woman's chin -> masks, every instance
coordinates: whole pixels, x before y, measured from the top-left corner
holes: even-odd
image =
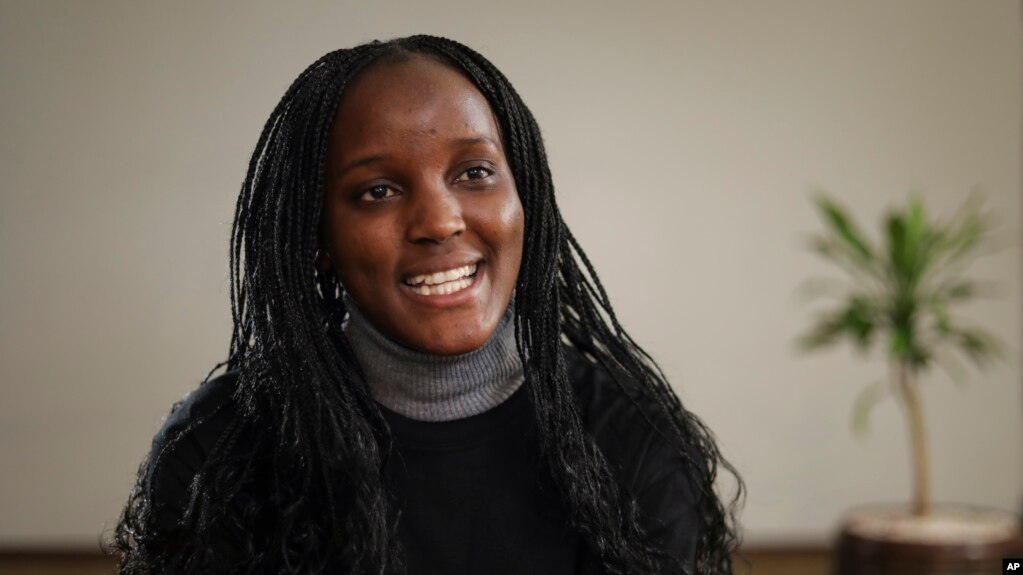
[[[420,324],[415,332],[403,334],[402,343],[407,346],[425,353],[441,356],[454,356],[469,353],[483,347],[495,330],[498,322],[488,321],[480,319],[471,319],[467,321],[432,322]]]
[[[406,346],[432,355],[451,356],[469,353],[483,346],[493,334],[505,313],[510,295],[505,299],[492,292],[488,274],[479,273],[470,286],[453,293],[430,295],[415,293],[408,289],[403,289],[403,311],[396,314],[392,321],[395,339]]]

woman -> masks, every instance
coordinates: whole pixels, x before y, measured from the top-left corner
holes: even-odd
[[[559,215],[541,138],[535,121],[505,77],[478,53],[447,39],[418,36],[331,52],[308,68],[290,87],[263,129],[238,200],[231,247],[233,331],[226,373],[206,382],[175,408],[155,442],[115,535],[123,573],[582,573],[729,573],[736,540],[734,520],[712,490],[718,464],[733,472],[698,419],[684,410],[654,363],[621,328],[593,268]]]

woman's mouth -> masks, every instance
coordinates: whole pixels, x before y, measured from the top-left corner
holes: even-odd
[[[402,282],[415,293],[425,296],[452,294],[465,289],[473,284],[477,270],[477,263],[442,271],[407,278]]]

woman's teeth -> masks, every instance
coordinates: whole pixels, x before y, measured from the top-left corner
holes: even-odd
[[[465,277],[451,282],[447,282],[436,285],[424,285],[411,287],[412,291],[422,295],[441,295],[453,293],[469,287],[473,282],[473,278],[469,277]]]
[[[476,263],[450,270],[417,276],[408,279],[404,282],[415,292],[422,295],[440,295],[453,293],[469,287],[473,282],[473,276],[477,269]]]

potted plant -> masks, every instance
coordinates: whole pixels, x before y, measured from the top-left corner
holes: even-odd
[[[890,394],[901,405],[907,419],[912,460],[913,490],[910,506],[874,505],[853,510],[845,516],[837,542],[836,572],[842,575],[937,573],[994,573],[993,566],[1001,567],[1000,558],[1021,554],[1018,518],[1005,512],[962,506],[936,506],[932,505],[928,441],[920,394],[921,379],[936,365],[945,365],[954,350],[981,369],[1000,355],[1001,343],[981,328],[966,326],[952,315],[953,307],[984,293],[983,284],[966,276],[966,268],[990,238],[990,225],[979,196],[974,193],[947,222],[928,219],[918,198],[888,213],[882,225],[882,241],[877,245],[863,234],[844,208],[824,194],[817,194],[814,203],[825,224],[825,231],[810,238],[811,249],[846,272],[847,277],[839,291],[829,293],[838,301],[817,317],[812,327],[799,341],[801,348],[810,352],[846,340],[865,353],[879,349],[889,361],[888,378],[863,389],[853,406],[853,430],[864,431],[871,406]]]

